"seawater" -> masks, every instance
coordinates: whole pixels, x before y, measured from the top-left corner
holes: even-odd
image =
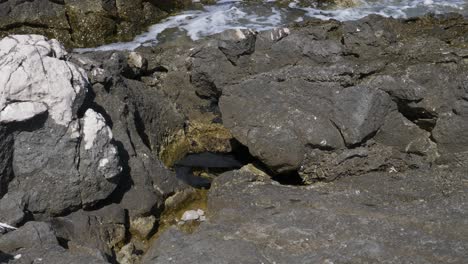
[[[250,3],[239,0],[219,0],[216,5],[206,6],[201,10],[189,10],[168,18],[150,27],[148,31],[136,37],[133,41],[127,42],[115,43],[94,48],[76,49],[77,52],[119,50],[133,50],[141,46],[156,45],[166,38],[173,38],[179,36],[187,36],[194,40],[221,32],[228,29],[239,29],[248,28],[260,31],[283,26],[293,22],[299,22],[309,18],[316,18],[325,20],[334,19],[341,21],[356,20],[371,14],[377,14],[385,17],[406,18],[423,15],[429,13],[439,14],[451,12],[456,12],[468,16],[468,0],[356,0],[360,2],[355,7],[325,10],[312,7],[300,7],[297,2],[293,2],[286,7],[278,7],[273,0],[266,0],[262,3]]]

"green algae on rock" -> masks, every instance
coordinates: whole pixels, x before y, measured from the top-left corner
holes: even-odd
[[[199,122],[195,121],[190,123],[185,129],[180,130],[167,138],[167,144],[161,148],[159,155],[164,164],[169,167],[173,166],[177,161],[181,159],[186,155],[190,153],[212,152],[223,153],[227,153],[232,151],[232,147],[231,142],[233,137],[229,130],[222,125],[217,123]]]
[[[65,46],[74,48],[94,46],[117,41],[128,41],[141,32],[148,26],[168,16],[172,12],[186,8],[191,5],[191,1],[186,0],[174,1],[157,1],[129,0],[108,1],[79,0],[47,1],[29,1],[19,4],[14,1],[0,1],[0,38],[12,34],[39,34],[62,41]]]

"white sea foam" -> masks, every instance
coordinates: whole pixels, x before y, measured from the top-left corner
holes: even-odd
[[[462,0],[357,0],[361,2],[357,7],[327,10],[310,7],[300,7],[294,2],[287,8],[280,8],[274,5],[274,0],[265,0],[263,4],[248,4],[240,0],[219,0],[216,5],[206,7],[202,10],[187,11],[171,17],[150,27],[147,32],[138,36],[132,42],[115,43],[95,48],[85,49],[77,49],[78,52],[116,50],[133,50],[142,45],[154,45],[159,42],[158,37],[167,29],[178,29],[175,34],[185,34],[194,40],[221,32],[228,29],[237,29],[248,28],[256,30],[266,30],[277,27],[296,21],[302,21],[308,17],[317,18],[326,20],[333,19],[343,21],[359,19],[371,14],[377,14],[387,17],[404,18],[421,15],[430,12],[438,14],[448,12],[460,12],[464,14],[468,14],[468,1]]]
[[[295,3],[290,4],[290,8],[297,8],[307,12],[306,16],[327,20],[332,19],[343,21],[359,19],[371,14],[377,14],[386,17],[405,18],[422,15],[428,13],[433,13],[438,14],[450,12],[460,12],[466,14],[468,6],[467,1],[461,0],[377,0],[359,0],[360,4],[354,7],[332,10],[323,10],[311,7],[300,7]]]

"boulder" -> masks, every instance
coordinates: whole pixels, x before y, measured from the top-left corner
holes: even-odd
[[[90,88],[93,98],[87,104],[93,108],[100,109],[106,122],[112,125],[112,133],[119,153],[122,153],[123,165],[123,173],[126,177],[112,199],[128,210],[131,217],[146,216],[156,213],[166,197],[181,187],[173,172],[167,169],[157,157],[157,148],[163,144],[164,136],[183,126],[183,120],[171,102],[164,97],[162,93],[145,85],[140,79],[147,71],[135,71],[135,60],[139,54],[119,52],[100,52],[87,54],[74,54],[72,60],[85,68],[92,83]]]
[[[89,207],[108,197],[116,188],[121,170],[120,159],[109,128],[101,115],[89,108],[81,119],[78,112],[85,100],[88,88],[88,81],[84,70],[65,60],[66,50],[55,40],[49,40],[39,35],[19,35],[7,37],[0,41],[0,60],[3,66],[0,70],[0,84],[2,96],[0,100],[2,126],[6,128],[6,143],[11,142],[3,152],[2,164],[9,164],[5,169],[7,174],[2,175],[2,188],[8,187],[8,194],[18,199],[17,205],[34,214],[58,215],[75,210],[81,207]],[[9,151],[13,152],[12,158],[8,156]]]

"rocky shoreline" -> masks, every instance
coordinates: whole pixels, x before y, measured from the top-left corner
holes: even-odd
[[[155,0],[151,1],[141,0],[100,1],[90,0],[81,1],[71,0],[39,0],[35,1],[12,0],[0,2],[0,38],[12,34],[39,34],[60,40],[65,46],[74,48],[96,46],[112,42],[131,40],[135,35],[140,33],[150,25],[155,23],[168,16],[173,12],[194,6],[191,0]]]
[[[455,14],[402,20],[372,16],[349,22],[311,20],[268,31],[231,30],[197,41],[180,39],[154,47],[142,47],[132,52],[115,51],[78,54],[68,53],[58,41],[37,35],[11,35],[0,40],[0,222],[16,228],[0,227],[0,263],[463,263],[468,257],[468,66],[468,20]],[[76,42],[60,38],[66,45],[81,46]],[[209,191],[193,187],[210,186]]]

